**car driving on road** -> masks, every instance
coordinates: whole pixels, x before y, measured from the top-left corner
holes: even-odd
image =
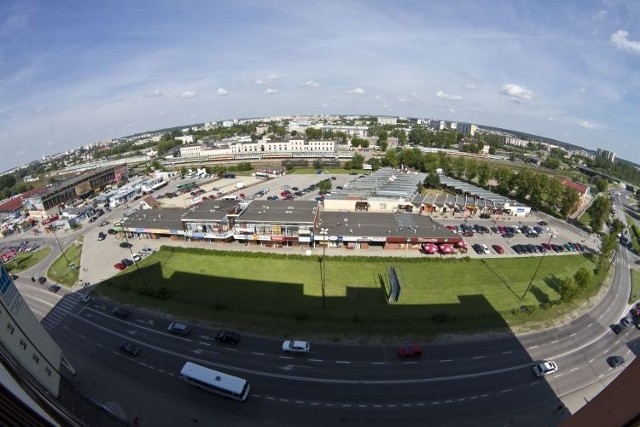
[[[552,361],[545,361],[533,366],[533,371],[536,376],[539,377],[554,373],[558,370],[556,363]]]
[[[216,341],[223,343],[234,344],[238,344],[240,340],[240,336],[238,332],[227,330],[221,330],[216,333],[213,337]]]
[[[139,354],[140,350],[140,346],[136,344],[126,341],[125,341],[120,344],[120,349],[124,352],[129,354],[133,356],[137,356]]]
[[[402,358],[414,358],[422,356],[423,351],[421,346],[416,344],[410,344],[406,345],[401,345],[398,349],[398,356]]]
[[[308,353],[310,350],[310,343],[306,341],[298,340],[285,340],[282,345],[282,349],[284,352],[301,353]]]

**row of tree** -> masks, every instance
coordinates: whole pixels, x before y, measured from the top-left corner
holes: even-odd
[[[435,173],[439,168],[447,175],[485,187],[492,180],[492,191],[509,197],[513,197],[533,207],[561,217],[566,217],[575,211],[579,204],[580,197],[576,191],[563,185],[560,179],[552,177],[543,172],[537,172],[527,168],[522,168],[516,171],[505,165],[497,164],[472,158],[447,156],[444,152],[432,153],[423,153],[418,149],[398,151],[389,149],[381,160],[381,166],[397,167],[401,165],[424,172]],[[427,184],[432,184],[428,177]]]

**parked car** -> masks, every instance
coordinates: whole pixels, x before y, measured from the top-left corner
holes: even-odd
[[[173,322],[171,323],[170,323],[167,329],[169,332],[174,334],[186,336],[190,334],[191,330],[190,326],[186,324],[177,322]]]
[[[627,317],[623,317],[620,322],[621,326],[626,328],[627,327],[631,325],[633,323],[631,319]]]
[[[550,374],[555,373],[558,369],[556,363],[552,361],[544,361],[534,366],[533,367],[533,371],[536,376],[541,377]]]
[[[610,325],[611,330],[617,335],[621,333],[624,328],[619,324],[617,323],[615,324]]]
[[[128,317],[130,313],[128,309],[122,306],[116,306],[112,311],[113,315],[119,318],[124,318]]]
[[[118,270],[124,270],[126,267],[123,263],[119,262],[115,264],[114,263],[114,268],[116,268]]]
[[[228,330],[221,330],[216,333],[213,338],[217,341],[222,343],[233,344],[238,344],[240,340],[240,334],[234,331]]]
[[[306,341],[298,340],[285,340],[282,345],[282,349],[284,352],[301,353],[308,353],[310,350],[310,343]]]
[[[477,254],[484,254],[484,250],[480,244],[476,243],[477,244],[473,244],[472,247]]]
[[[84,303],[88,303],[92,301],[93,299],[93,297],[88,294],[84,294],[80,296],[80,301]]]
[[[104,240],[107,236],[104,232],[102,232],[102,231],[98,233],[98,237],[97,240],[100,241]]]
[[[504,254],[504,248],[502,246],[495,244],[491,246],[497,254]]]
[[[134,262],[130,259],[125,258],[120,261],[121,264],[125,265],[125,267],[128,267],[134,264]]]
[[[142,255],[138,254],[134,254],[133,257],[132,256],[134,262],[138,262],[141,261],[142,257]]]
[[[122,242],[118,245],[122,248],[127,248],[127,249],[132,247],[133,245],[131,243],[124,241],[126,242]]]
[[[622,356],[616,355],[607,358],[607,363],[608,363],[610,367],[615,368],[621,366],[625,364],[625,360]]]
[[[124,352],[129,354],[133,356],[137,356],[139,354],[140,350],[140,346],[134,343],[128,342],[129,341],[125,341],[120,344],[120,349]]]
[[[423,352],[421,345],[411,344],[407,345],[401,345],[398,349],[398,356],[402,358],[414,358],[422,356]]]
[[[117,231],[111,228],[107,230],[107,233],[110,234],[117,234]]]
[[[482,249],[484,254],[490,254],[490,251],[487,245],[486,244],[482,244],[481,247]]]

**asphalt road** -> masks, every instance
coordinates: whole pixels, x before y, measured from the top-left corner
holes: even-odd
[[[117,319],[110,313],[113,306],[108,301],[96,300],[88,304],[81,303],[77,294],[55,295],[19,280],[19,286],[30,306],[42,314],[52,304],[56,304],[43,322],[77,370],[79,385],[83,391],[119,410],[129,420],[138,415],[145,425],[183,425],[195,417],[205,425],[215,422],[227,425],[383,425],[403,423],[430,425],[556,425],[564,415],[555,410],[585,388],[597,384],[605,384],[620,373],[606,365],[606,357],[614,354],[623,355],[628,363],[634,358],[640,332],[633,327],[616,336],[608,327],[627,313],[630,284],[629,268],[635,260],[624,248],[614,260],[612,283],[592,306],[585,307],[583,314],[567,320],[563,325],[545,331],[487,339],[445,342],[425,345],[423,358],[413,360],[398,360],[394,346],[312,343],[312,352],[307,355],[285,355],[280,350],[281,339],[244,336],[238,346],[221,345],[209,339],[214,329],[194,324],[192,334],[186,338],[167,334],[166,327],[172,318],[142,309],[134,309],[128,319]],[[212,395],[190,386],[178,379],[177,374],[187,359],[247,378],[252,386],[252,393],[247,403],[238,403]],[[112,235],[102,242],[88,238],[99,228],[95,224],[86,228],[81,275],[99,280],[116,272],[111,265],[128,251],[118,247]],[[533,377],[531,366],[540,359],[554,359],[558,364],[559,372],[543,379]],[[135,358],[120,352],[118,346],[125,339],[140,343],[143,351]],[[140,247],[165,241],[133,241],[135,251]]]

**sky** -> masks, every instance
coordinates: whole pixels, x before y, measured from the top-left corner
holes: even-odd
[[[54,154],[99,141],[170,127],[235,118],[317,114],[367,114],[428,118],[466,122],[522,131],[593,149],[602,148],[615,152],[617,156],[640,164],[640,0],[496,0],[418,1],[194,0],[56,0],[2,0],[0,10],[0,172]]]

